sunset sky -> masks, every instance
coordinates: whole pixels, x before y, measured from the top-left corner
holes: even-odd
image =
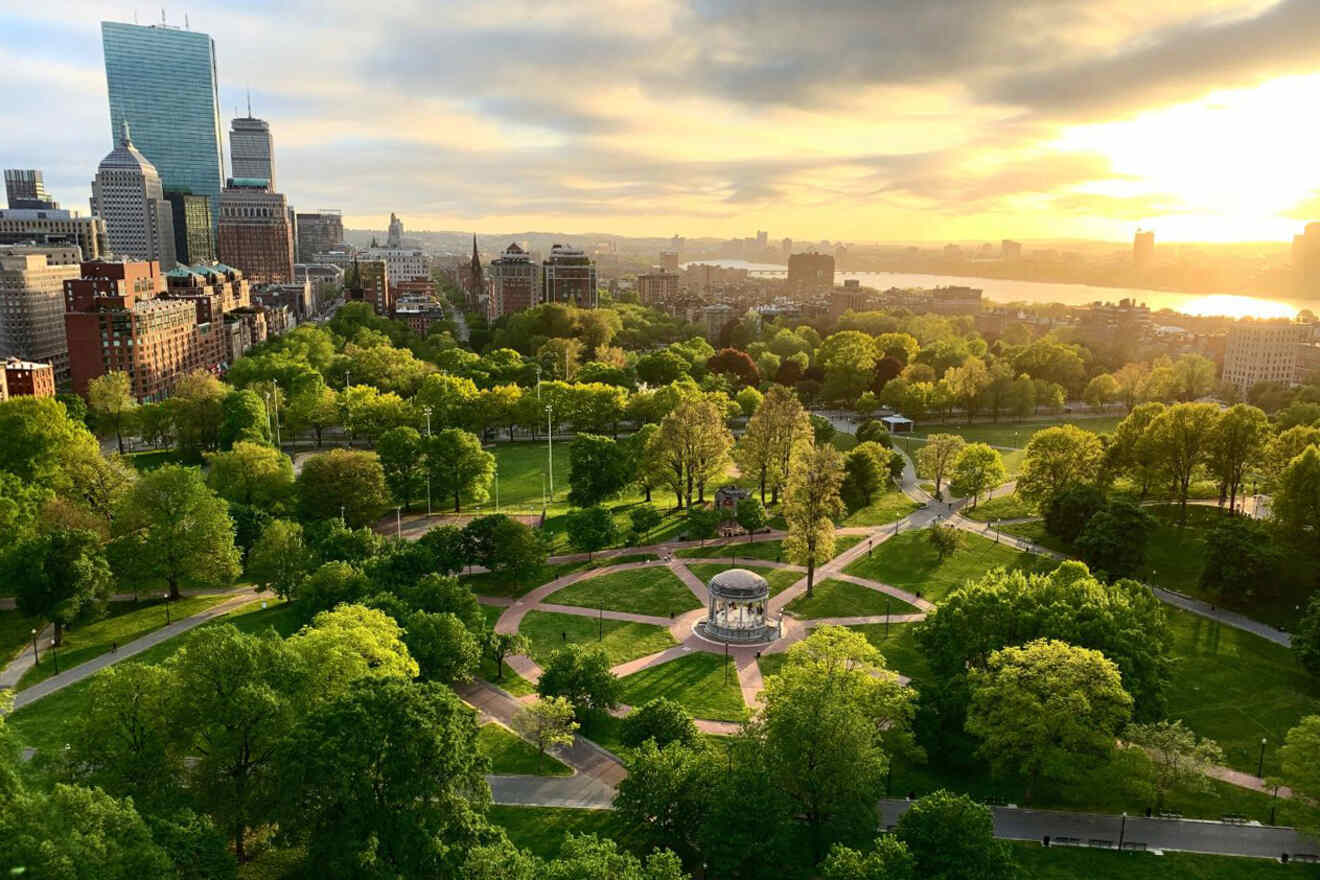
[[[862,241],[1075,237],[1128,239],[1138,224],[1156,229],[1161,240],[1287,240],[1309,219],[1320,219],[1320,3],[1315,0],[1089,0],[849,0],[819,3],[757,0],[511,2],[347,3],[329,0],[194,2],[165,10],[169,22],[209,33],[216,40],[224,126],[251,87],[254,114],[270,121],[276,138],[278,186],[299,210],[338,206],[350,226],[383,228],[392,209],[413,229],[589,231],[639,235],[770,235]],[[95,166],[111,147],[99,21],[133,21],[132,4],[57,0],[0,9],[0,69],[5,70],[0,166],[44,168],[48,185],[66,206],[85,210]],[[158,5],[137,9],[142,24],[160,20]]]

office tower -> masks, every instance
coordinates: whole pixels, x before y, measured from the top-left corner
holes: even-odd
[[[221,194],[217,241],[219,261],[239,269],[253,283],[287,283],[293,281],[293,239],[286,197],[282,194],[268,191],[261,181],[231,179]]]
[[[647,306],[661,304],[669,302],[677,296],[679,288],[679,275],[675,272],[666,271],[662,269],[661,271],[642,274],[637,277],[637,287],[640,303]]]
[[[172,268],[175,262],[175,244],[171,207],[164,197],[161,180],[154,165],[138,150],[131,139],[129,125],[125,122],[116,148],[102,160],[92,184],[91,211],[105,219],[111,252],[118,256],[158,262],[162,269]]]
[[[398,248],[402,247],[403,233],[403,225],[401,220],[393,213],[391,212],[387,238],[387,247],[392,248]]]
[[[360,301],[370,303],[377,315],[388,316],[392,315],[394,308],[387,263],[383,260],[355,260],[345,277],[346,301]]]
[[[781,240],[781,255],[786,262],[792,254],[793,240],[787,237]]]
[[[1245,392],[1258,382],[1271,381],[1288,386],[1300,384],[1312,367],[1311,352],[1307,351],[1313,339],[1312,327],[1302,323],[1239,321],[1230,328],[1226,345],[1222,378]]]
[[[832,287],[834,282],[835,260],[831,255],[814,252],[791,254],[788,263],[787,282],[792,287],[807,288]]]
[[[1001,241],[1001,258],[1008,260],[1016,260],[1021,258],[1022,254],[1022,246],[1019,242],[1007,239]]]
[[[1294,243],[1294,261],[1299,273],[1304,290],[1308,292],[1320,289],[1320,222],[1311,222],[1306,225],[1304,232]]]
[[[595,308],[598,304],[596,266],[582,250],[566,245],[554,244],[547,259],[542,262],[542,303],[563,303],[585,308]]]
[[[768,246],[768,231],[758,230],[756,236],[756,242],[759,250],[764,251]]]
[[[340,211],[323,209],[314,213],[297,213],[297,255],[300,262],[309,263],[315,262],[316,255],[327,253],[340,248],[344,240],[343,223]]]
[[[234,118],[231,122],[230,140],[231,158],[231,176],[236,179],[255,181],[266,180],[266,190],[272,192],[276,191],[274,150],[269,124],[264,120],[252,117],[249,108],[249,116]]]
[[[1147,267],[1153,259],[1155,246],[1155,232],[1138,229],[1134,237],[1133,251],[1134,263],[1138,269]]]
[[[80,251],[76,246],[64,248],[0,247],[0,357],[14,356],[26,360],[52,364],[55,381],[65,385],[69,380],[68,348],[65,335],[63,282],[68,279],[80,277]]]
[[[174,234],[176,259],[181,264],[207,263],[214,262],[216,258],[210,200],[204,196],[173,190],[165,190],[165,198],[170,203]]]
[[[487,267],[487,273],[490,280],[490,298],[487,310],[487,319],[492,320],[536,305],[540,291],[539,278],[540,266],[532,260],[528,253],[516,243],[511,243],[502,253],[500,257],[490,262]]]
[[[64,281],[65,319],[73,391],[84,395],[91,380],[114,370],[128,374],[134,397],[140,402],[161,400],[167,396],[180,376],[196,370],[219,371],[225,360],[224,328],[220,322],[198,323],[196,303],[188,300],[163,298],[166,280],[154,262],[88,262],[81,264],[80,277]]]
[[[661,251],[659,268],[663,272],[677,273],[679,270],[679,254],[675,251]]]
[[[59,208],[58,203],[51,199],[45,188],[42,171],[34,169],[5,169],[4,174],[8,206],[11,209],[23,209],[50,210]]]
[[[163,25],[143,26],[114,22],[101,22],[112,136],[117,137],[124,121],[129,121],[139,149],[155,165],[164,186],[209,197],[213,221],[218,220],[219,196],[224,178],[221,123],[219,114],[215,48],[210,35]]]
[[[77,213],[62,209],[43,210],[39,209],[0,209],[0,246],[28,244],[49,247],[78,247],[81,252],[80,259],[98,259],[107,254],[109,250],[105,224],[102,218],[95,216],[82,217]]]
[[[384,260],[388,266],[391,284],[397,286],[400,282],[430,279],[431,259],[422,251],[417,249],[385,247],[387,248],[369,248],[363,253],[367,259]]]

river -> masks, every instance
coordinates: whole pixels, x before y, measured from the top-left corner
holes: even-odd
[[[1303,308],[1315,309],[1317,303],[1298,300],[1261,298],[1229,294],[1193,294],[1144,289],[1093,286],[1084,284],[1025,281],[925,274],[880,272],[836,272],[836,283],[855,278],[861,285],[881,290],[892,288],[929,288],[945,286],[969,286],[983,290],[985,300],[997,302],[1060,303],[1074,307],[1100,301],[1114,302],[1127,298],[1146,305],[1153,311],[1164,309],[1200,316],[1220,315],[1232,317],[1293,318]],[[757,275],[785,275],[784,266],[729,259],[692,261],[746,270]]]

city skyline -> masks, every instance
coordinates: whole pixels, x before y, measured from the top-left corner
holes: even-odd
[[[406,5],[370,14],[332,3],[265,14],[241,3],[189,6],[189,26],[215,40],[221,127],[246,114],[246,94],[279,141],[280,188],[296,206],[336,205],[349,228],[380,228],[393,210],[414,230],[556,229],[570,235],[606,230],[628,235],[740,236],[760,227],[797,238],[887,241],[1070,238],[1128,240],[1137,226],[1155,229],[1160,241],[1287,240],[1320,211],[1320,171],[1309,155],[1309,121],[1299,111],[1320,86],[1320,64],[1308,49],[1320,35],[1320,9],[1301,0],[1211,0],[1192,13],[1123,0],[1061,7],[1043,2],[808,9],[795,4],[719,4],[695,10],[668,3],[576,4],[570,9],[504,4],[457,7],[441,20]],[[0,56],[17,78],[2,117],[10,134],[1,165],[44,169],[51,197],[74,208],[87,204],[87,179],[111,144],[104,61],[99,53],[101,21],[131,22],[132,11],[100,1],[0,13]],[[183,26],[183,10],[165,10],[169,26]]]

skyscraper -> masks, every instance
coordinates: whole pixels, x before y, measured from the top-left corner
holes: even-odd
[[[231,123],[230,139],[232,176],[236,179],[267,180],[267,191],[276,192],[273,140],[269,124],[264,120],[252,117],[249,110],[249,116],[234,118]]]
[[[112,135],[117,141],[125,120],[129,122],[138,148],[156,168],[165,188],[184,190],[210,198],[213,222],[219,216],[219,196],[224,176],[214,41],[209,35],[164,25],[143,26],[114,22],[101,22]]]
[[[393,213],[391,212],[387,238],[387,246],[391,248],[398,248],[402,247],[403,232],[403,222]]]
[[[158,262],[163,270],[173,268],[175,261],[174,231],[170,204],[165,200],[161,180],[156,169],[135,146],[131,139],[129,125],[124,123],[116,148],[102,160],[92,184],[91,211],[105,220],[110,250],[118,256]]]
[[[207,263],[216,261],[215,239],[209,198],[175,190],[165,190],[165,198],[170,204],[174,231],[176,260],[185,264]]]
[[[314,213],[297,213],[296,218],[297,256],[299,261],[307,263],[315,262],[317,255],[324,254],[341,247],[344,240],[342,216],[338,210],[323,209]]]
[[[563,303],[585,308],[595,308],[598,304],[596,266],[583,251],[568,245],[554,244],[548,257],[542,263],[542,303]]]
[[[1134,236],[1133,253],[1135,266],[1139,269],[1147,267],[1153,261],[1155,246],[1155,235],[1154,231],[1138,229]]]
[[[5,169],[4,175],[8,205],[9,209],[27,209],[50,210],[59,208],[58,203],[51,199],[44,186],[43,173],[38,169]]]
[[[241,270],[252,283],[289,283],[293,281],[294,241],[288,205],[284,195],[269,191],[258,181],[246,179],[230,179],[230,185],[222,193],[217,239],[217,251],[222,262]]]
[[[490,299],[487,306],[487,317],[491,320],[537,305],[540,266],[516,243],[511,243],[503,252],[500,258],[491,261],[488,266],[490,281]]]

